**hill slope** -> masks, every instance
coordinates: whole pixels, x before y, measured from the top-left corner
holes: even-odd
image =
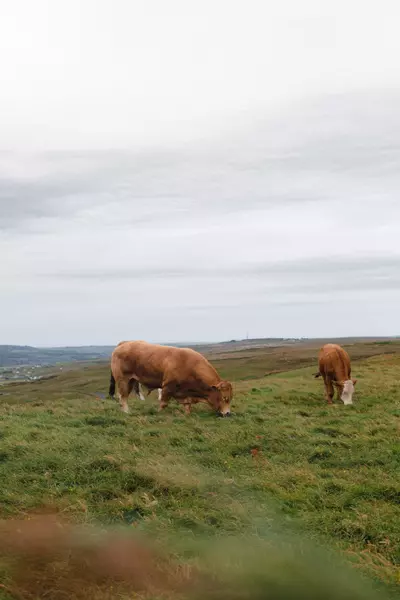
[[[37,348],[32,346],[0,345],[0,367],[8,367],[36,365],[40,366],[61,363],[105,360],[109,359],[115,346],[86,346]],[[273,351],[283,347],[294,348],[296,353],[298,348],[308,348],[312,350],[319,347],[324,341],[322,340],[251,339],[238,341],[234,340],[226,342],[205,344],[199,343],[171,344],[180,347],[191,347],[205,354],[223,357],[227,354],[234,353],[263,352],[268,348]],[[368,347],[379,345],[385,346],[389,344],[393,350],[400,349],[400,340],[396,338],[346,338],[338,341],[338,343],[354,346],[355,344],[361,347],[364,356]]]
[[[80,361],[87,360],[91,361],[108,358],[111,354],[113,347],[109,346],[66,347],[56,348],[39,348],[28,346],[0,345],[0,367],[16,366],[21,365],[52,365],[63,362]]]

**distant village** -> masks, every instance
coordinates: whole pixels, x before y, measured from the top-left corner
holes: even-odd
[[[13,381],[17,382],[32,381],[39,380],[45,377],[44,372],[44,365],[34,365],[22,366],[20,365],[15,367],[0,367],[0,386],[2,382],[3,383]],[[60,371],[64,367],[58,367]]]

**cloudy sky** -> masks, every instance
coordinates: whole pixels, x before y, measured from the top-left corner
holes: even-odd
[[[0,0],[0,344],[64,345],[69,344],[113,344],[122,339],[146,339],[152,341],[213,341],[243,337],[379,335],[400,334],[400,45],[398,0],[145,0]]]

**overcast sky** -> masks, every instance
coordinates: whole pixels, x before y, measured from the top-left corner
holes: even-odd
[[[0,0],[0,344],[65,345],[116,343],[123,338],[165,342],[212,341],[246,337],[381,335],[400,334],[400,45],[398,0],[113,0]]]

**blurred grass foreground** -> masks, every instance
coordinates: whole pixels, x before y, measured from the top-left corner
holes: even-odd
[[[1,548],[0,552],[1,568],[4,582],[0,587],[0,598],[48,599],[53,600],[91,598],[97,600],[139,598],[153,599],[164,598],[200,599],[271,600],[348,600],[384,598],[382,590],[373,590],[359,576],[324,550],[307,547],[298,539],[278,536],[274,534],[228,537],[218,539],[174,540],[165,545],[127,530],[70,525],[51,515],[34,517],[27,520],[7,520],[0,523]]]

